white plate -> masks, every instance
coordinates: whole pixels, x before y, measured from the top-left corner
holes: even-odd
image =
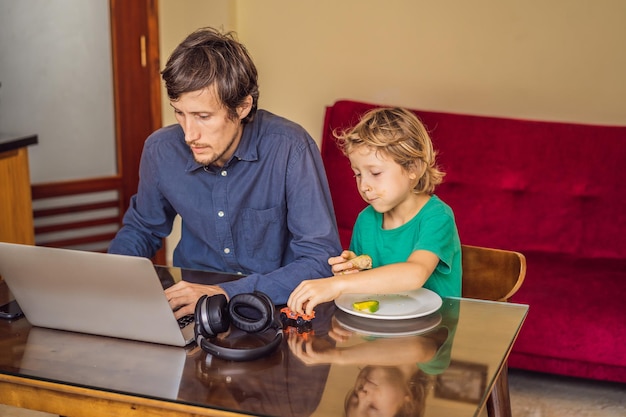
[[[387,320],[408,319],[420,317],[430,314],[438,310],[442,304],[442,300],[440,296],[434,292],[425,288],[421,288],[416,290],[394,294],[346,294],[336,298],[335,303],[339,309],[356,316],[377,319]],[[353,302],[376,299],[379,303],[379,310],[373,313],[358,311],[353,309]]]
[[[438,326],[442,320],[441,314],[437,312],[426,316],[412,319],[396,320],[390,321],[372,320],[368,318],[358,317],[340,310],[335,313],[335,320],[345,329],[369,336],[396,337],[412,336],[422,334],[427,332]]]

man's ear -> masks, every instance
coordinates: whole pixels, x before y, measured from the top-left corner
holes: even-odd
[[[251,110],[252,109],[253,99],[251,95],[248,95],[242,102],[240,106],[237,109],[238,116],[240,120],[242,120],[246,117],[247,117]]]

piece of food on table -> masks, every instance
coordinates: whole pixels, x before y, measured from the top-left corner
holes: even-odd
[[[353,303],[353,308],[358,311],[373,313],[379,310],[379,302],[376,300],[365,300],[363,301],[357,301]]]
[[[372,258],[368,255],[363,254],[349,260],[355,268],[360,269],[358,270],[371,269],[372,267]]]

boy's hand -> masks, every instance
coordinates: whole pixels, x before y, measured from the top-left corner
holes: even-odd
[[[372,266],[371,258],[367,255],[363,255],[357,256],[353,251],[343,251],[340,256],[329,258],[328,262],[332,267],[332,271],[334,275],[340,275],[357,272],[364,269],[370,269]]]

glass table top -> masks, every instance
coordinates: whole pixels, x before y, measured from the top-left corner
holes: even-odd
[[[33,327],[24,319],[0,322],[0,373],[105,391],[116,392],[165,401],[264,416],[312,416],[367,415],[375,409],[380,416],[403,410],[409,415],[440,416],[478,416],[497,372],[508,355],[529,308],[524,305],[452,298],[445,298],[440,310],[423,317],[399,321],[384,321],[358,317],[338,309],[333,302],[318,306],[311,330],[303,333],[292,327],[284,328],[284,338],[278,350],[264,358],[245,362],[231,362],[212,357],[193,344],[183,348]],[[250,334],[234,329],[223,337],[230,346],[243,348],[259,343],[265,335]],[[225,276],[194,271],[192,280],[202,280],[203,275],[212,282]],[[181,269],[169,268],[173,276],[181,276]],[[7,295],[1,288],[5,283],[0,283],[0,298]]]

